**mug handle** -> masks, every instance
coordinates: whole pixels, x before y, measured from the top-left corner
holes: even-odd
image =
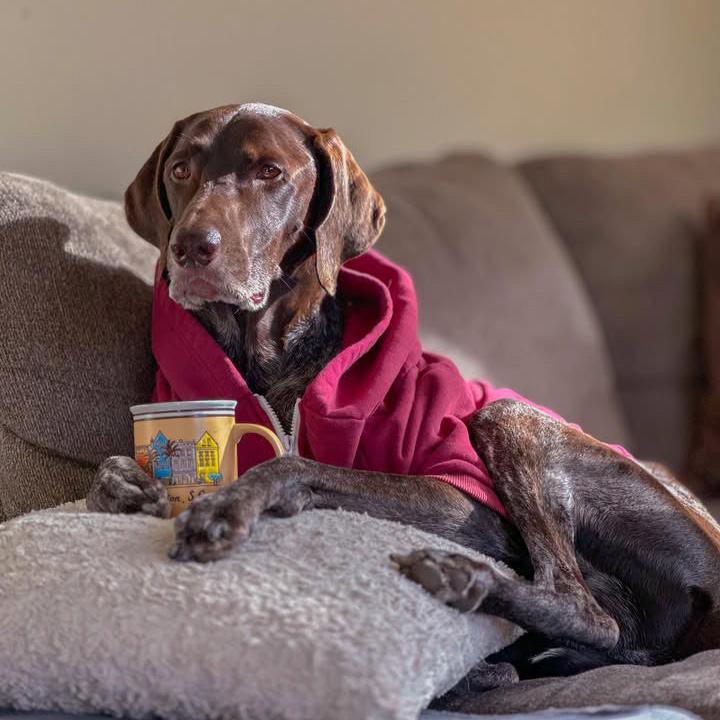
[[[280,439],[275,433],[264,426],[257,424],[239,424],[235,424],[232,433],[232,441],[236,446],[245,434],[256,434],[262,436],[272,447],[276,456],[284,455],[286,451]]]

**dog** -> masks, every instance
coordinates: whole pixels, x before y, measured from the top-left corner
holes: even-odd
[[[444,602],[464,612],[480,611],[506,618],[527,630],[515,644],[478,665],[462,685],[470,693],[531,677],[569,674],[612,663],[656,665],[720,646],[720,529],[698,500],[661,467],[637,461],[528,403],[507,396],[442,423],[447,438],[431,444],[436,453],[463,436],[491,478],[486,503],[452,480],[454,473],[392,473],[388,467],[344,466],[336,447],[344,441],[321,443],[326,463],[297,452],[251,466],[237,481],[197,500],[176,519],[176,539],[171,558],[204,562],[219,559],[239,546],[264,512],[288,516],[309,508],[342,508],[411,524],[506,563],[515,573],[464,556],[429,548],[393,558],[401,572]],[[298,400],[337,359],[354,331],[347,321],[351,309],[359,317],[372,303],[352,309],[352,295],[369,261],[387,279],[394,270],[368,251],[384,226],[385,204],[333,129],[316,129],[289,112],[258,103],[221,107],[180,120],[150,156],[125,195],[128,224],[140,235],[160,248],[157,286],[166,305],[191,317],[224,353],[252,392],[264,396],[284,428],[291,426]],[[169,506],[163,482],[150,478],[131,458],[115,456],[101,464],[87,498],[90,511],[143,512],[168,518]],[[418,416],[427,418],[442,401],[442,392],[433,385]],[[380,306],[403,276],[397,273],[376,288]],[[372,399],[379,412],[391,401],[388,394]],[[171,322],[162,331],[173,336]],[[414,468],[412,456],[403,467]]]

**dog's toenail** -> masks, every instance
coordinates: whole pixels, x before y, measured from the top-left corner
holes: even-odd
[[[229,529],[229,524],[223,520],[210,524],[207,530],[207,537],[211,542],[215,542],[225,536]]]

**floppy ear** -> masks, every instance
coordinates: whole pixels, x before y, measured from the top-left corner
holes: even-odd
[[[172,214],[168,202],[163,179],[164,164],[172,149],[185,121],[180,121],[175,123],[171,132],[155,149],[148,160],[144,164],[134,180],[127,189],[124,196],[126,217],[131,228],[140,236],[158,247],[162,247],[169,235]]]
[[[313,140],[317,164],[317,178],[315,204],[312,225],[315,232],[317,274],[321,285],[331,296],[336,292],[337,274],[343,262],[368,250],[380,235],[385,221],[385,205],[381,196],[376,192],[350,152],[333,129],[316,130]]]

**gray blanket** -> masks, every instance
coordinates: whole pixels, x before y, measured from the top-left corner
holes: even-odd
[[[651,720],[695,720],[695,716],[680,710],[660,706],[629,708],[604,706],[599,708],[592,708],[573,710],[552,710],[529,714],[497,715],[471,715],[441,712],[429,710],[421,714],[419,720],[581,720]],[[29,713],[0,710],[0,720],[108,720],[111,716],[89,715],[78,716],[61,713]]]
[[[683,708],[707,719],[720,719],[720,650],[712,650],[691,657],[681,662],[655,667],[625,666],[613,666],[596,669],[570,678],[552,678],[522,682],[512,688],[494,690],[478,696],[465,705],[463,712],[483,714],[505,714],[527,712],[549,708],[574,708],[612,703],[619,705],[647,705],[658,704]]]

